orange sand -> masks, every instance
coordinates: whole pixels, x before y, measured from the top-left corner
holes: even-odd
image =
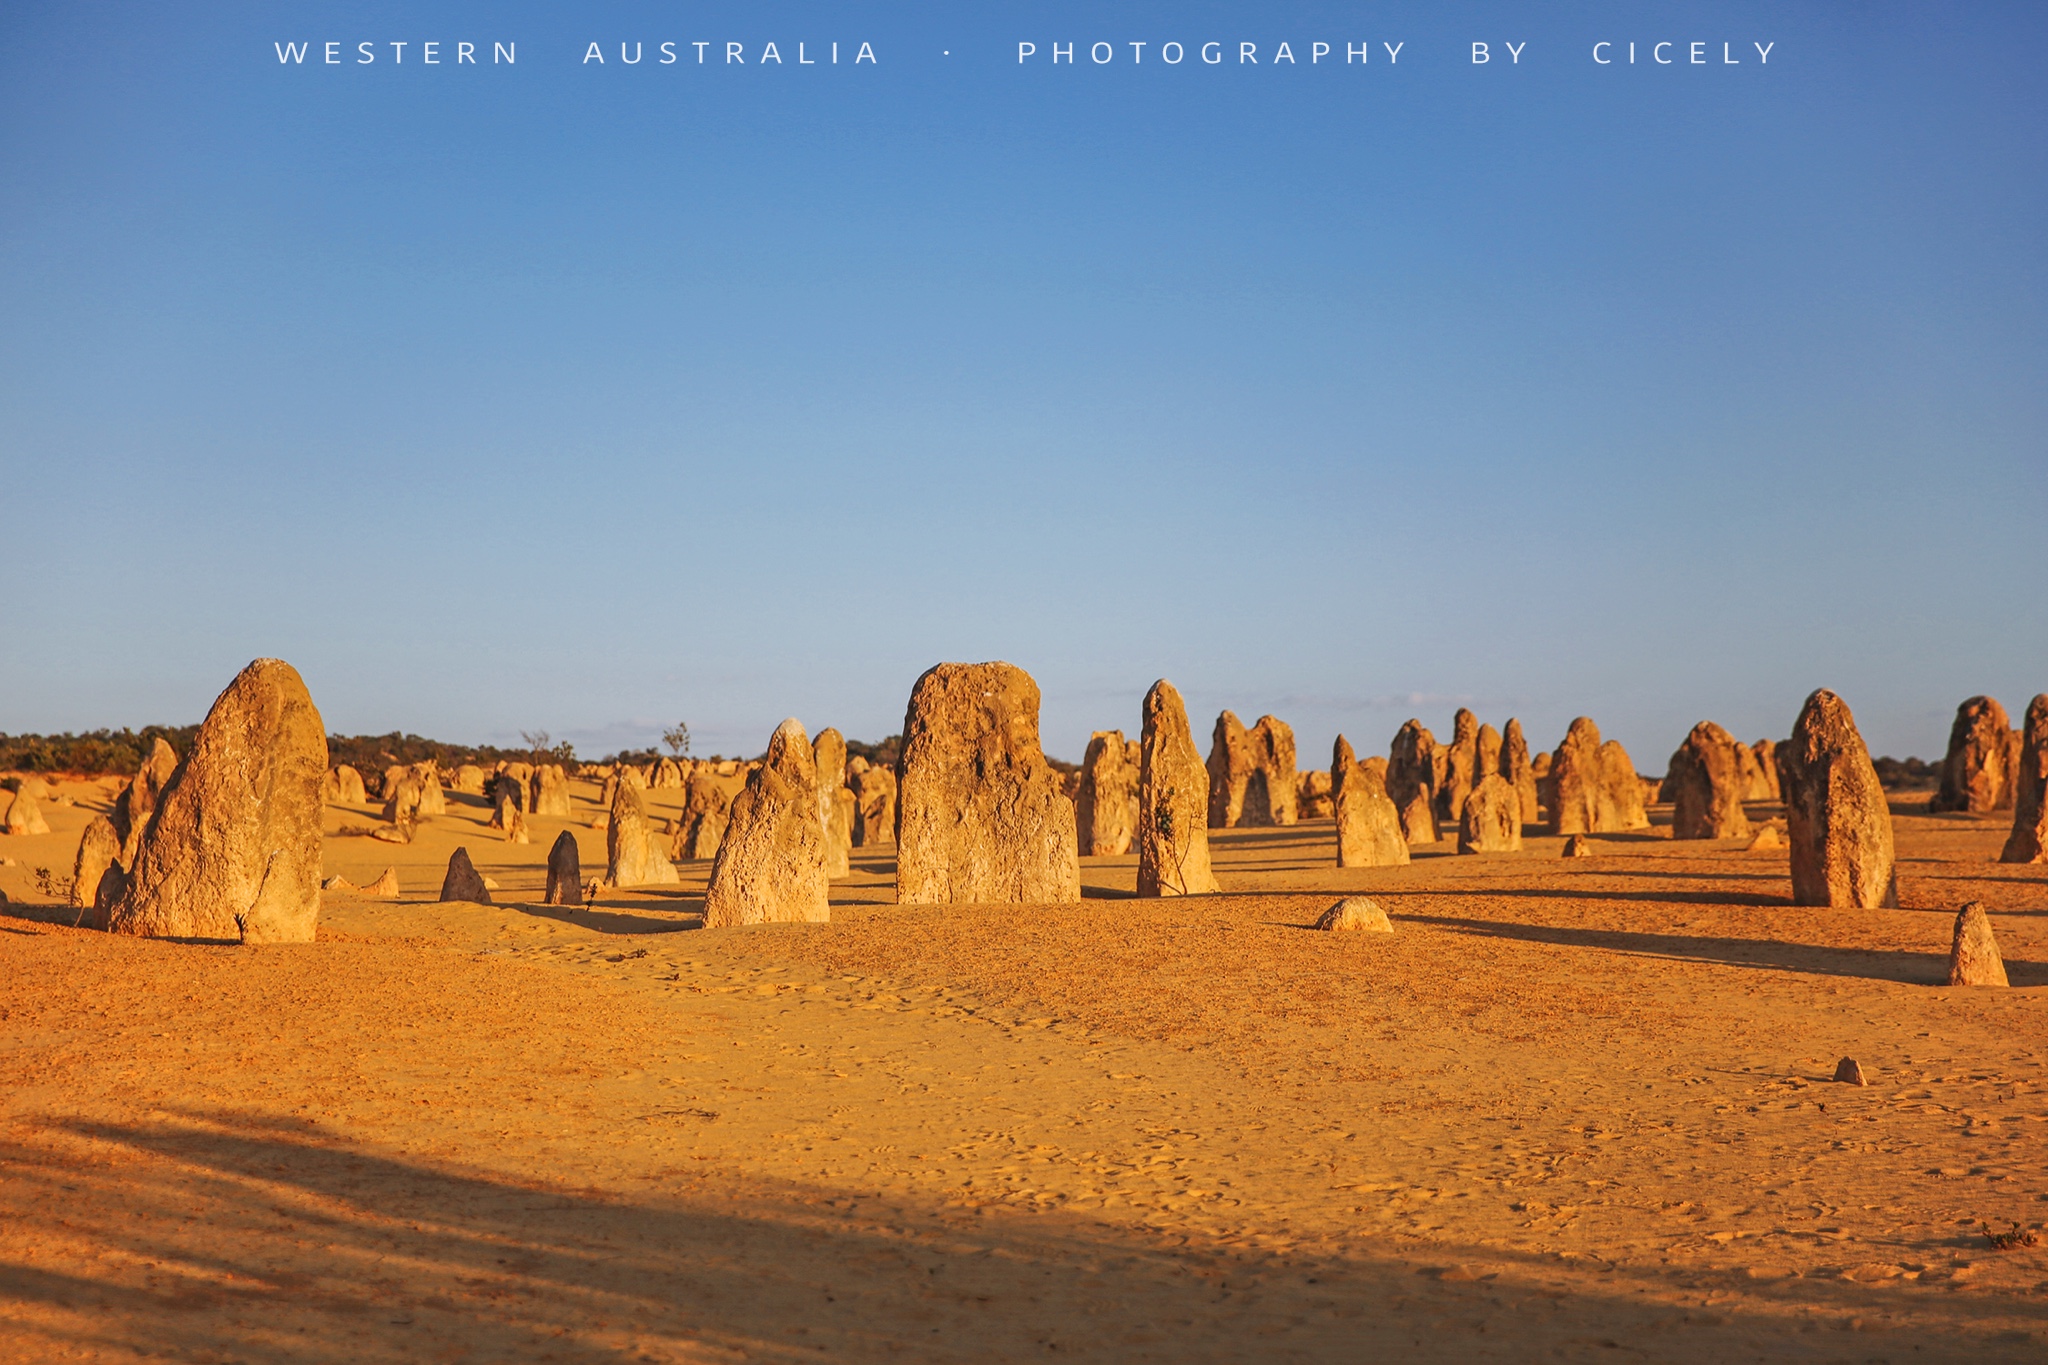
[[[1791,909],[1784,853],[1614,835],[1595,859],[1560,862],[1550,838],[1508,857],[1423,856],[1406,869],[1336,870],[1330,822],[1214,836],[1223,897],[1135,902],[1132,859],[1084,860],[1081,906],[896,909],[888,850],[857,851],[828,926],[695,930],[707,864],[686,864],[680,891],[608,893],[594,910],[433,905],[448,851],[462,843],[508,902],[537,897],[559,820],[532,818],[532,845],[499,843],[480,799],[458,796],[409,848],[339,834],[372,812],[330,809],[326,869],[363,883],[395,863],[404,901],[328,896],[318,945],[202,948],[80,932],[34,888],[35,866],[67,875],[80,829],[114,784],[64,783],[49,835],[0,841],[0,1034],[10,1081],[0,1135],[0,1358],[217,1361],[1520,1360],[2040,1360],[2048,1333],[2048,1248],[1992,1252],[1979,1225],[2042,1224],[2048,1151],[2048,870],[1993,865],[2004,822],[1899,811],[1903,911]],[[1939,988],[1954,909],[1986,901],[2016,989]],[[1385,904],[1396,935],[1321,935],[1302,928],[1341,892]],[[592,783],[574,783],[585,872],[603,870]],[[1867,1089],[1827,1081],[1842,1054],[1862,1061]],[[655,815],[674,814],[681,792],[653,792]]]

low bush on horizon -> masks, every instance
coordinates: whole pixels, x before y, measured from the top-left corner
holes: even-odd
[[[465,763],[489,768],[500,762],[545,762],[572,765],[577,762],[572,744],[565,741],[545,748],[457,745],[396,731],[380,736],[328,736],[330,765],[349,764],[368,778],[393,765],[408,765],[433,759],[444,772]]]
[[[1940,763],[1929,764],[1915,757],[1909,757],[1903,761],[1886,756],[1875,759],[1873,764],[1882,788],[1894,790],[1911,790],[1938,787],[1940,776]]]
[[[136,731],[125,728],[118,730],[104,728],[82,734],[31,735],[0,735],[0,770],[39,773],[71,773],[86,776],[109,775],[132,776],[159,737],[167,741],[181,759],[189,752],[198,728],[197,724],[178,727],[151,725]]]
[[[199,727],[195,724],[183,726],[148,725],[139,730],[100,729],[82,734],[0,735],[0,771],[130,777],[136,772],[157,738],[164,738],[181,760],[189,753]],[[490,767],[500,761],[542,761],[574,764],[574,746],[565,742],[538,752],[530,748],[455,745],[397,731],[381,736],[328,735],[329,765],[349,764],[368,776],[395,764],[410,764],[434,758],[444,769],[468,762]]]

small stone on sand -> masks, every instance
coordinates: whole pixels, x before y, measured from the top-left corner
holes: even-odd
[[[1342,931],[1359,930],[1392,934],[1394,928],[1384,909],[1371,899],[1364,897],[1349,897],[1330,906],[1315,923],[1314,928],[1326,931]]]

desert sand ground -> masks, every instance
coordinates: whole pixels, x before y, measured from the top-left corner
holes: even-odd
[[[361,1361],[2041,1360],[2048,1351],[2048,1248],[1993,1252],[1981,1230],[2048,1217],[2048,873],[1993,864],[2006,821],[1923,815],[1924,797],[1896,803],[1904,910],[1863,912],[1791,908],[1785,852],[1604,835],[1599,857],[1561,862],[1554,838],[1502,857],[1423,852],[1408,868],[1336,870],[1331,822],[1212,834],[1224,896],[1138,902],[1132,859],[1084,859],[1081,905],[896,908],[889,849],[858,850],[828,925],[697,930],[707,864],[685,864],[682,888],[610,894],[580,912],[534,906],[556,831],[575,828],[587,871],[604,867],[591,783],[577,782],[575,821],[533,818],[530,846],[500,843],[481,800],[457,795],[409,848],[343,835],[372,811],[329,807],[326,870],[363,883],[395,863],[403,899],[327,896],[317,945],[208,948],[82,932],[35,887],[34,867],[67,873],[82,825],[118,784],[64,783],[48,836],[0,839],[0,1029],[7,1073],[0,1208],[0,1356],[10,1360]],[[2015,989],[1949,990],[1940,981],[1955,909],[1987,902]],[[461,844],[500,888],[498,907],[433,904],[448,853]],[[1337,894],[1366,892],[1392,912],[1394,936],[1306,931]],[[1844,1054],[1870,1073],[1865,1089],[1828,1080]],[[681,792],[651,792],[654,814],[673,814]]]

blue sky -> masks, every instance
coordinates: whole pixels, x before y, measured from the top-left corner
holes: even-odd
[[[2048,684],[2048,402],[2046,11],[2035,5],[310,5],[10,4],[0,16],[0,486],[13,562],[0,612],[0,731],[194,720],[243,661],[273,653],[300,667],[332,728],[496,742],[538,726],[600,753],[687,718],[704,749],[756,752],[784,714],[872,739],[896,730],[914,677],[937,660],[1009,658],[1039,679],[1048,749],[1078,759],[1091,728],[1135,728],[1143,689],[1171,676],[1204,734],[1219,708],[1289,719],[1313,762],[1339,730],[1375,750],[1413,713],[1442,732],[1460,702],[1549,746],[1583,712],[1654,772],[1697,719],[1782,736],[1812,687],[1843,693],[1878,751],[1937,753],[1958,700],[1988,690],[2016,711]],[[314,43],[304,64],[277,61],[276,42]]]

